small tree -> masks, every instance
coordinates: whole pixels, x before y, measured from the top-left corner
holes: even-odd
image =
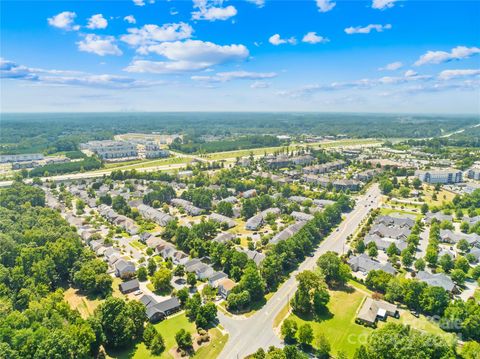
[[[150,346],[153,340],[158,333],[157,330],[153,324],[149,323],[148,322],[144,329],[143,338],[144,342],[147,348],[150,348]]]
[[[154,259],[152,258],[151,257],[148,261],[147,270],[148,268],[148,273],[151,277],[154,274],[157,268],[157,265]]]
[[[187,350],[191,349],[192,345],[192,338],[191,334],[184,329],[181,329],[176,333],[175,338],[177,344],[180,349]]]
[[[172,273],[169,269],[165,268],[163,268],[159,270],[152,276],[152,283],[156,291],[166,291],[170,289],[170,282],[172,279]]]
[[[150,350],[153,355],[159,356],[165,349],[165,345],[164,340],[161,334],[159,333],[157,333],[152,340],[150,346]]]
[[[147,269],[144,267],[140,267],[137,272],[137,277],[139,281],[146,281],[147,279]]]
[[[414,266],[417,271],[422,271],[424,270],[426,265],[424,260],[421,258],[420,258],[415,261]]]
[[[195,273],[191,272],[187,273],[187,283],[189,286],[194,287],[196,285],[197,281],[197,279]]]
[[[293,343],[295,340],[295,336],[297,332],[298,327],[296,322],[292,319],[285,319],[283,323],[281,328],[281,332],[283,336],[286,343]]]
[[[314,338],[313,330],[310,324],[306,323],[299,327],[298,333],[298,337],[299,343],[303,345],[305,347],[310,346]]]
[[[327,338],[322,334],[320,334],[315,340],[315,345],[318,358],[323,359],[327,359],[330,357],[330,353],[331,347],[329,342]]]
[[[465,272],[460,269],[454,269],[451,273],[451,279],[458,285],[463,285],[464,282],[466,278],[466,276]]]

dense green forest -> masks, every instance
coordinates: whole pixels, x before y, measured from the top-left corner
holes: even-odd
[[[59,174],[69,173],[73,172],[86,171],[98,169],[102,167],[102,162],[95,157],[88,157],[80,161],[75,161],[64,163],[54,164],[50,164],[34,168],[29,174],[31,177],[40,176]]]
[[[274,135],[278,134],[297,135],[307,134],[316,135],[332,135],[343,134],[353,137],[395,137],[412,138],[435,137],[478,123],[478,118],[463,116],[406,115],[368,114],[309,113],[101,113],[67,114],[2,114],[2,128],[0,144],[1,154],[37,152],[54,153],[61,151],[74,151],[79,143],[90,140],[111,138],[116,134],[131,132],[143,132],[182,133],[195,138],[208,135],[229,137],[239,135]]]
[[[102,297],[110,295],[112,287],[112,279],[106,272],[106,265],[95,258],[93,252],[83,246],[75,229],[64,220],[57,211],[45,207],[45,194],[41,189],[18,182],[11,187],[0,191],[0,358],[12,359],[29,358],[89,358],[96,357],[102,345],[109,347],[116,347],[129,344],[142,335],[144,320],[144,307],[137,301],[128,302],[110,297],[98,308],[94,316],[84,320],[77,311],[72,310],[63,298],[63,289],[75,284],[85,292]]]
[[[242,136],[236,139],[212,141],[210,142],[200,141],[196,139],[192,139],[191,141],[183,141],[186,143],[181,143],[181,141],[175,141],[170,147],[172,149],[187,153],[206,153],[226,151],[264,147],[279,146],[285,143],[284,141],[280,141],[277,137],[269,135],[261,136],[263,135],[252,135],[248,136]]]

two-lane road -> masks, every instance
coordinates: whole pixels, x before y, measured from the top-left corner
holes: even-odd
[[[296,274],[300,272],[314,267],[319,256],[331,250],[340,254],[346,252],[346,238],[352,234],[371,209],[379,206],[381,195],[378,185],[374,184],[369,189],[366,194],[359,198],[355,207],[346,217],[336,230],[329,235],[319,246],[313,257],[308,257],[290,277],[280,287],[264,307],[252,316],[246,319],[238,319],[229,317],[220,312],[218,316],[221,324],[229,333],[229,341],[218,358],[223,359],[242,358],[253,353],[260,347],[267,349],[270,345],[283,346],[281,339],[274,333],[273,324],[275,317],[287,304],[297,288]]]

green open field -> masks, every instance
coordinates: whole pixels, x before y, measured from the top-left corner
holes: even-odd
[[[106,164],[104,169],[109,169],[128,170],[152,167],[169,165],[173,164],[188,163],[192,161],[192,158],[181,157],[171,157],[167,158],[152,160],[138,160],[127,162],[114,163],[110,163]]]
[[[328,307],[328,313],[324,314],[320,321],[314,321],[303,319],[292,313],[289,318],[295,320],[299,326],[307,322],[312,325],[315,337],[321,334],[325,335],[331,345],[332,353],[342,350],[350,357],[354,356],[355,351],[363,342],[374,329],[368,328],[355,323],[356,313],[366,295],[356,290],[350,293],[346,291],[332,291]]]
[[[180,313],[165,320],[159,323],[155,324],[156,329],[163,337],[166,349],[160,356],[153,356],[143,343],[138,343],[133,347],[120,351],[113,351],[108,353],[110,358],[123,359],[145,359],[149,358],[172,359],[173,357],[169,352],[172,348],[176,347],[175,334],[181,329],[185,329],[193,335],[196,331],[195,324],[188,321],[185,313]],[[218,328],[209,329],[211,339],[210,342],[197,349],[193,358],[204,359],[213,359],[217,357],[225,345],[228,339],[228,335],[224,335]]]

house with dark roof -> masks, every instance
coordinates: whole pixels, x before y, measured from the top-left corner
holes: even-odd
[[[235,237],[236,236],[231,233],[225,232],[217,235],[217,236],[212,240],[219,243],[226,243],[226,242],[235,238]]]
[[[259,229],[263,224],[264,223],[264,219],[262,214],[257,214],[250,218],[246,221],[245,228],[248,230],[255,231]]]
[[[272,238],[269,242],[269,243],[274,244],[285,240],[291,237],[298,232],[305,226],[306,222],[301,221],[293,224],[284,229],[272,237]]]
[[[141,303],[145,305],[146,311],[146,316],[150,322],[157,322],[164,319],[168,316],[180,310],[181,305],[178,298],[174,297],[158,303],[153,297],[146,295],[139,299]]]
[[[348,262],[350,266],[354,272],[361,272],[365,274],[373,270],[382,270],[386,272],[391,274],[395,274],[396,272],[395,268],[388,262],[383,264],[378,261],[373,259],[363,252],[362,254],[355,256],[349,258]]]
[[[139,283],[138,279],[133,279],[128,281],[120,283],[119,286],[120,291],[124,294],[126,294],[139,290]]]
[[[135,266],[133,262],[124,260],[125,259],[120,259],[115,262],[114,266],[115,270],[115,273],[117,277],[124,278],[135,274]]]
[[[418,280],[423,282],[431,286],[436,286],[441,287],[447,291],[451,293],[456,291],[457,289],[455,284],[449,276],[444,273],[438,273],[432,274],[425,271],[419,271],[416,277]]]
[[[295,211],[294,211],[290,214],[295,220],[300,221],[304,221],[304,222],[312,220],[314,217],[313,215],[301,212]]]
[[[236,226],[236,222],[230,218],[226,216],[217,213],[213,213],[208,216],[208,219],[220,224],[221,225],[225,225],[229,228],[232,228]]]
[[[214,288],[217,288],[220,281],[225,278],[228,278],[227,274],[224,274],[226,273],[219,271],[221,272],[215,272],[208,280],[209,285]]]

